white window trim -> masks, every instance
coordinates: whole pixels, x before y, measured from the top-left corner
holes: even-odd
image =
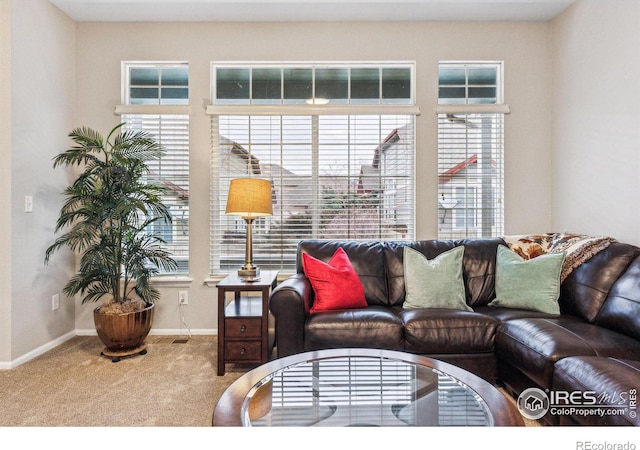
[[[155,285],[159,285],[163,287],[175,287],[179,288],[184,287],[189,287],[193,281],[193,277],[185,275],[179,275],[163,274],[152,277],[151,283]]]
[[[192,115],[192,109],[190,105],[133,105],[125,103],[128,99],[129,73],[128,67],[133,66],[143,66],[156,67],[159,65],[183,65],[189,63],[185,61],[123,61],[121,64],[121,100],[123,103],[115,106],[114,114],[118,116],[131,114],[150,115]],[[159,286],[170,288],[188,288],[194,280],[189,274],[160,274],[151,277],[151,283]]]
[[[507,104],[487,105],[481,104],[479,105],[437,105],[435,113],[438,114],[470,114],[493,113],[497,113],[510,114],[510,106]]]
[[[161,114],[172,115],[191,115],[192,111],[191,106],[181,105],[117,105],[114,112],[116,115],[139,114],[157,115]]]
[[[476,114],[499,114],[506,115],[511,113],[509,104],[504,103],[504,61],[439,61],[439,67],[443,65],[488,66],[497,67],[497,104],[438,104],[435,109],[436,116],[439,124],[439,116],[447,114],[469,115]],[[502,178],[502,197],[501,201],[504,202],[504,128],[502,129],[502,143],[503,147],[502,160],[503,167]],[[474,227],[456,227],[455,218],[452,216],[452,230],[463,230],[478,229],[477,222]],[[504,203],[502,205],[502,226],[504,229]],[[438,144],[438,166],[440,163],[440,144]],[[438,125],[438,133],[440,133],[440,125]],[[438,187],[438,195],[440,192],[440,184]],[[440,237],[440,228],[437,235]]]
[[[416,116],[420,115],[420,109],[416,104],[416,73],[415,61],[394,61],[390,62],[380,61],[350,62],[341,61],[337,62],[294,62],[216,61],[212,61],[211,66],[210,104],[205,106],[205,114],[209,116],[214,120],[216,116],[257,116],[261,115],[272,116],[326,116],[330,115],[349,116],[355,116],[372,115],[376,116],[391,115],[407,115]],[[411,68],[411,84],[410,101],[405,104],[351,104],[320,105],[308,104],[216,104],[216,86],[215,79],[216,69],[225,67],[244,68],[306,68],[336,67],[353,68]],[[214,271],[205,281],[205,285],[212,288],[220,278],[218,273]],[[414,130],[414,137],[413,173],[414,191],[413,200],[415,212],[415,184],[416,180],[415,169],[416,147]],[[212,153],[217,154],[217,143],[212,142]],[[416,217],[414,213],[413,220],[413,229],[415,234],[415,225]]]
[[[302,105],[210,105],[206,107],[206,115],[401,115],[405,114],[410,115],[420,115],[420,110],[418,106],[410,105],[334,105],[330,106]]]

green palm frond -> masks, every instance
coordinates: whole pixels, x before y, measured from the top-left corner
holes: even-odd
[[[82,254],[77,274],[69,280],[63,291],[70,296],[80,294],[83,302],[96,301],[105,296],[112,296],[115,301],[124,302],[132,290],[147,302],[157,299],[160,293],[150,286],[150,278],[161,270],[176,270],[177,264],[168,252],[162,249],[163,239],[146,231],[151,224],[158,220],[171,223],[171,214],[162,200],[165,187],[149,182],[146,178],[150,173],[147,162],[161,157],[165,149],[148,132],[121,129],[124,124],[118,124],[105,138],[93,129],[84,127],[74,129],[69,135],[75,145],[54,158],[54,166],[80,166],[83,170],[63,193],[65,199],[56,224],[56,233],[65,230],[45,252],[45,263],[49,262],[52,254],[64,247]]]

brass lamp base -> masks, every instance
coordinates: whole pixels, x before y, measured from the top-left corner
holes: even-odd
[[[258,278],[260,275],[260,268],[256,267],[252,268],[245,268],[243,267],[237,271],[237,274],[239,278],[246,278],[251,279]]]

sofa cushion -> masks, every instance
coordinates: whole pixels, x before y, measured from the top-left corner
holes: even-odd
[[[558,300],[560,289],[560,279],[565,253],[553,253],[541,255],[529,260],[525,260],[516,253],[501,245],[497,250],[495,291],[497,297],[488,305],[495,306],[533,310],[553,314],[560,314]]]
[[[404,269],[406,294],[403,308],[407,309],[428,308],[439,308],[472,311],[470,307],[466,305],[466,297],[462,274],[462,263],[464,252],[464,247],[460,246],[441,254],[430,260],[419,252],[406,246],[404,252]]]
[[[536,311],[521,309],[497,307],[493,306],[481,306],[474,308],[476,312],[494,317],[500,322],[504,322],[510,320],[528,318],[557,318],[557,314],[550,314]]]
[[[384,244],[376,241],[359,242],[332,240],[303,240],[298,243],[297,266],[297,273],[304,273],[302,254],[306,253],[323,261],[328,261],[338,248],[342,247],[349,259],[362,284],[368,305],[388,305],[389,301],[387,293],[387,286],[384,262]]]
[[[575,269],[562,284],[559,303],[562,314],[569,314],[578,316],[589,322],[594,322],[613,285],[635,258],[640,255],[640,248],[627,244],[617,243],[612,244]]]
[[[304,268],[305,274],[309,279],[315,292],[315,299],[310,311],[312,314],[324,310],[359,308],[364,308],[368,306],[364,294],[364,290],[361,283],[350,262],[348,257],[342,248],[338,248],[332,257],[326,263],[307,254],[303,254]]]
[[[403,323],[390,307],[378,306],[371,306],[364,309],[325,311],[309,316],[305,325],[305,350],[314,350],[328,348],[342,348],[353,347],[376,348],[396,350],[404,350]]]
[[[552,389],[571,392],[576,391],[580,392],[593,391],[597,401],[598,405],[610,410],[623,410],[626,414],[613,414],[602,417],[596,414],[574,414],[570,415],[572,422],[587,426],[608,425],[625,425],[640,426],[640,419],[636,414],[636,408],[629,409],[629,396],[630,392],[636,391],[640,385],[640,361],[601,357],[584,356],[582,357],[567,357],[557,362],[554,369],[553,384]]]
[[[629,267],[615,283],[597,316],[594,323],[620,332],[640,340],[640,256],[633,261]]]
[[[498,358],[515,367],[543,388],[551,388],[554,364],[559,360],[568,356],[601,356],[634,359],[640,354],[640,341],[602,327],[584,322],[578,318],[570,316],[561,316],[553,319],[543,318],[521,319],[510,320],[502,323],[497,329],[495,343]]]
[[[489,316],[473,312],[461,311],[456,311],[448,309],[419,309],[415,310],[404,310],[398,313],[404,325],[405,339],[405,347],[408,352],[424,354],[449,353],[462,353],[466,354],[473,353],[492,352],[494,348],[494,341],[496,329],[499,322],[495,319]]]

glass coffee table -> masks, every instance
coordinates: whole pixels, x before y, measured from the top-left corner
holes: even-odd
[[[496,388],[486,381],[459,367],[431,358],[395,351],[371,349],[330,349],[303,353],[275,360],[255,368],[238,379],[224,392],[214,410],[213,426],[436,426],[524,426],[521,415],[515,406]]]

